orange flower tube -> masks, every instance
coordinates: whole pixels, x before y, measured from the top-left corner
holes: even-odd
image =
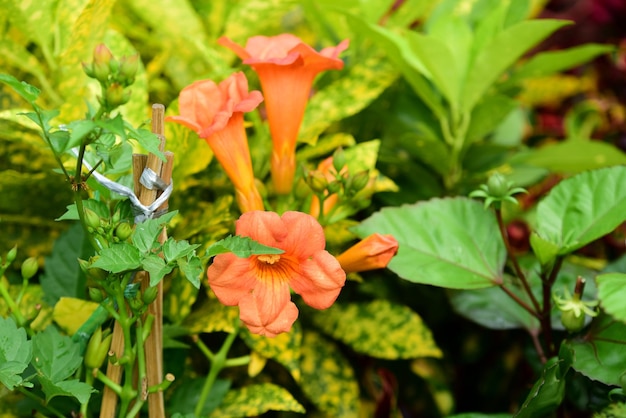
[[[377,269],[386,267],[397,252],[399,245],[397,241],[393,236],[388,234],[384,235],[375,233],[362,240],[338,256],[337,259],[346,273],[359,272]]]
[[[181,124],[193,130],[208,143],[217,159],[227,174],[234,186],[238,204],[242,212],[264,209],[263,201],[255,184],[250,154],[244,124],[243,112],[253,111],[263,100],[261,93],[257,91],[248,92],[248,83],[245,76],[241,71],[233,74],[218,85],[211,80],[204,80],[193,83],[182,90],[179,97],[179,106],[180,116],[170,116],[166,120]]]
[[[335,47],[325,48],[319,52],[304,43],[293,34],[283,34],[273,37],[257,36],[249,38],[244,48],[225,37],[221,37],[218,42],[234,51],[246,64],[250,65],[258,74],[264,95],[273,146],[271,161],[271,173],[276,194],[290,194],[293,185],[296,167],[295,152],[297,137],[313,82],[318,73],[327,70],[343,68],[343,61],[337,58],[341,52],[348,47],[349,41],[345,40]]]
[[[279,334],[290,330],[298,315],[298,309],[291,300],[290,289],[301,296],[305,303],[316,309],[326,309],[334,303],[345,283],[346,275],[336,258],[325,250],[325,237],[321,225],[311,216],[302,212],[289,211],[280,216],[275,212],[253,211],[243,214],[236,223],[236,235],[249,237],[263,244],[284,250],[281,255],[254,255],[247,258],[240,258],[231,253],[217,255],[207,271],[208,283],[218,299],[224,304],[230,306],[239,306],[240,318],[252,333],[273,337]]]

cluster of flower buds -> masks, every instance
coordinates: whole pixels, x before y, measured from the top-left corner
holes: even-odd
[[[99,369],[102,365],[108,354],[112,339],[113,334],[108,329],[103,332],[101,327],[98,327],[92,335],[88,343],[85,354],[84,361],[87,368],[91,370],[95,369]]]
[[[137,54],[116,59],[108,48],[104,44],[100,44],[94,49],[93,60],[91,63],[82,63],[84,71],[88,77],[96,79],[101,85],[103,94],[99,98],[100,104],[109,111],[128,102],[130,98],[130,91],[125,89],[134,83],[139,63],[139,58]]]
[[[91,209],[85,208],[84,211],[84,217],[88,232],[91,233],[103,248],[108,248],[111,242],[122,242],[128,240],[132,234],[133,228],[128,221],[121,219],[120,211],[116,210],[114,214],[111,218],[105,218],[100,216]]]

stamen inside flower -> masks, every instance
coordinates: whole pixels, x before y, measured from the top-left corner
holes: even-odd
[[[274,264],[280,260],[280,255],[274,254],[269,254],[265,255],[259,255],[257,258],[258,260],[267,264],[273,265]]]

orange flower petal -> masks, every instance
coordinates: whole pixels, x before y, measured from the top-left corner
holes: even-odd
[[[255,211],[242,214],[240,218],[236,221],[236,234],[249,237],[265,245],[285,250],[280,243],[286,238],[288,232],[281,218],[277,213],[269,211]]]
[[[220,302],[228,306],[234,306],[239,304],[242,298],[249,294],[257,284],[257,279],[252,269],[251,260],[237,257],[233,254],[227,253],[215,257],[212,263],[207,270],[208,283]]]
[[[290,283],[292,290],[302,296],[305,303],[314,308],[319,309],[325,309],[331,306],[335,301],[345,283],[346,275],[339,263],[331,254],[326,251],[319,251],[314,257],[300,264],[300,269],[301,275],[293,279]]]
[[[281,218],[284,224],[284,229],[290,232],[285,238],[280,248],[284,249],[289,255],[296,257],[302,262],[325,248],[325,237],[323,229],[316,219],[312,216],[300,212],[292,211],[288,211],[283,214]]]
[[[254,291],[242,298],[239,304],[240,312],[240,318],[253,333],[272,337],[284,332],[288,332],[298,316],[298,310],[290,299],[290,291],[287,282],[278,279],[274,280],[269,279],[258,281]]]
[[[356,244],[337,257],[337,259],[346,273],[367,271],[386,267],[398,250],[399,245],[396,239],[390,234],[380,234],[376,233],[367,237]]]

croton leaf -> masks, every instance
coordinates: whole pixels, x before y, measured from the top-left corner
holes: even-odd
[[[287,390],[277,385],[270,383],[263,383],[250,385],[229,391],[224,397],[221,404],[213,413],[216,416],[254,416],[262,414],[268,411],[286,411],[304,413],[305,409]]]

